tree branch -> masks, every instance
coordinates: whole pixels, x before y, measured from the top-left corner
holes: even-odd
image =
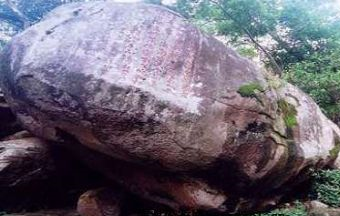
[[[30,22],[27,17],[23,14],[11,0],[5,0],[6,5],[14,12],[18,19],[19,20],[23,23],[24,28],[25,28],[29,27],[31,23]]]
[[[257,47],[263,52],[270,61],[273,67],[274,72],[280,76],[282,75],[282,70],[274,58],[252,35],[250,31],[246,28],[235,18],[217,1],[212,0],[208,0],[219,7],[226,16],[238,25],[255,45]]]

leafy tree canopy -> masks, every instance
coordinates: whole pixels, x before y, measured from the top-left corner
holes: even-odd
[[[189,0],[178,0],[176,6],[177,10],[185,16],[194,20],[202,27],[210,26],[209,30],[215,34],[227,36],[233,43],[237,43],[241,40],[247,40],[255,45],[256,49],[265,54],[267,62],[272,66],[274,62],[270,60],[271,56],[279,66],[284,69],[288,67],[290,63],[295,63],[307,59],[315,53],[327,51],[334,46],[338,47],[340,30],[340,9],[335,6],[336,0],[201,0],[197,1]],[[266,47],[261,40],[266,35],[275,46]]]

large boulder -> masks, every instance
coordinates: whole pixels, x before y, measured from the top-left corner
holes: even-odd
[[[178,208],[209,209],[230,212],[239,212],[258,209],[274,203],[293,186],[305,180],[309,169],[337,165],[340,146],[340,129],[326,118],[312,99],[295,87],[265,73],[214,38],[203,33],[177,14],[165,8],[146,4],[123,4],[108,2],[90,2],[65,5],[55,10],[41,22],[29,28],[14,38],[1,55],[0,75],[5,96],[12,109],[26,129],[37,136],[57,142],[68,141],[69,145],[79,143],[108,157],[139,167],[127,171],[113,163],[105,164],[105,173],[114,173],[111,177],[140,195],[167,204],[175,203]],[[166,177],[157,173],[167,172]]]

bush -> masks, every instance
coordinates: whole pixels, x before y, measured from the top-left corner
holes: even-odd
[[[337,55],[334,54],[334,59],[327,55],[325,57],[321,56],[315,56],[314,58],[290,66],[284,76],[287,81],[301,88],[305,92],[309,94],[318,104],[326,115],[336,123],[340,123],[340,63],[339,61],[340,57],[340,53]]]
[[[338,170],[319,170],[321,171],[314,172],[312,184],[312,188],[311,195],[315,198],[328,205],[334,207],[340,207],[340,171]]]
[[[267,213],[261,213],[250,215],[253,216],[290,216],[307,216],[307,211],[305,207],[302,203],[296,201],[294,207],[290,208],[285,208],[277,209]]]

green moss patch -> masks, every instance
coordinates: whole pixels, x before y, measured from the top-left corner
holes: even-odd
[[[283,117],[285,124],[287,128],[292,128],[296,126],[298,124],[297,119],[297,111],[295,107],[293,105],[282,99],[281,98],[278,102],[278,106],[283,115]]]
[[[340,150],[340,143],[338,140],[335,144],[335,145],[329,152],[332,159],[336,159],[338,157]]]
[[[256,94],[262,92],[264,92],[264,89],[260,84],[256,83],[248,83],[250,84],[246,84],[240,87],[237,92],[243,97],[256,97]]]

